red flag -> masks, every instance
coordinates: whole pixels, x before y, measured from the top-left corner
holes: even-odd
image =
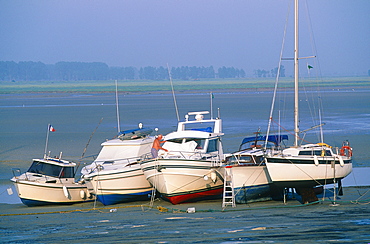
[[[55,132],[56,131],[52,125],[49,125],[49,131],[51,132]]]

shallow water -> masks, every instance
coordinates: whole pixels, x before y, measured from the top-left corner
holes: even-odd
[[[64,158],[79,162],[86,147],[85,157],[95,155],[100,151],[100,144],[107,139],[113,138],[117,133],[117,124],[115,100],[115,94],[40,93],[42,94],[18,94],[0,95],[0,182],[4,182],[12,178],[12,168],[20,168],[22,172],[28,168],[32,159],[42,157],[44,153],[46,143],[47,125],[52,124],[56,131],[49,134],[48,146],[47,151],[51,151],[51,156],[58,155],[62,151]],[[368,90],[352,90],[340,91],[323,91],[322,98],[324,105],[323,117],[325,138],[325,142],[333,146],[340,147],[343,140],[349,140],[354,150],[353,162],[355,167],[370,167],[370,155],[367,150],[370,146],[370,98]],[[266,131],[272,96],[271,92],[228,93],[214,93],[212,117],[217,117],[219,113],[223,121],[223,130],[225,134],[223,138],[224,152],[236,151],[244,137],[250,136],[261,127],[261,132]],[[121,130],[137,128],[139,122],[143,123],[144,127],[159,128],[159,133],[166,134],[176,129],[177,119],[173,98],[171,94],[149,94],[135,95],[121,94],[119,98],[120,122]],[[180,120],[182,120],[187,112],[210,110],[210,94],[181,94],[176,95]],[[293,125],[283,121],[283,115],[291,119],[291,108],[287,107],[280,115],[283,128],[291,129]],[[301,111],[302,129],[312,126],[305,121],[312,121],[302,105]],[[306,141],[318,142],[317,133],[309,132],[305,137]],[[287,100],[292,99],[293,94],[289,92],[282,94]],[[93,157],[82,159],[82,163],[89,163]],[[290,136],[290,142],[294,137]]]
[[[171,210],[167,212],[139,207],[150,203],[142,202],[115,205],[105,208],[97,203],[98,209],[93,209],[93,203],[78,204],[70,206],[61,206],[28,208],[21,204],[13,187],[14,195],[8,196],[7,189],[12,186],[9,180],[12,176],[11,168],[19,168],[24,172],[29,166],[32,158],[43,157],[48,123],[52,124],[56,131],[49,134],[48,150],[57,156],[61,150],[64,158],[79,161],[86,146],[86,156],[98,154],[100,147],[100,143],[115,136],[117,132],[116,111],[114,94],[55,94],[42,94],[0,95],[0,214],[17,214],[0,217],[0,243],[45,243],[72,242],[85,243],[89,242],[178,243],[291,243],[301,242],[342,243],[370,243],[370,208],[368,202],[356,203],[356,199],[369,200],[369,188],[355,188],[345,189],[345,196],[338,207],[329,207],[330,202],[311,206],[302,206],[295,200],[289,201],[287,206],[279,202],[270,202],[247,205],[238,205],[236,209],[221,212],[221,200],[200,202],[175,206],[158,199],[153,206],[163,206]],[[352,185],[370,185],[367,174],[362,174],[370,167],[370,156],[368,152],[370,145],[370,100],[369,91],[349,91],[328,91],[324,94],[326,98],[323,120],[326,142],[334,146],[341,146],[342,140],[349,140],[354,150],[354,166],[359,169],[342,182]],[[253,134],[260,126],[263,132],[267,125],[272,94],[268,92],[258,93],[216,93],[213,102],[213,117],[217,116],[217,109],[219,107],[225,134],[223,139],[225,152],[236,151],[242,139]],[[177,119],[172,96],[167,94],[125,95],[120,94],[120,114],[122,130],[135,128],[140,121],[146,127],[159,128],[159,133],[165,134],[176,129]],[[180,119],[189,111],[201,111],[210,109],[210,94],[177,94]],[[188,207],[196,207],[196,213],[191,214],[184,213]],[[315,134],[307,133],[306,140],[315,139]],[[81,161],[87,163],[93,159],[89,157]],[[302,113],[303,118],[308,117],[308,113]],[[92,135],[91,141],[87,147],[87,142]],[[98,125],[96,132],[92,133]]]

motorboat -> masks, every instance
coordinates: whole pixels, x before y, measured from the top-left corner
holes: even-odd
[[[106,141],[101,144],[102,148],[97,157],[92,163],[83,167],[81,171],[81,177],[84,181],[91,182],[98,201],[106,205],[117,204],[117,203],[151,199],[150,198],[153,190],[152,186],[146,179],[138,161],[146,154],[150,153],[154,138],[150,134],[153,130],[142,128],[140,129],[129,130],[119,132],[117,138]]]
[[[197,201],[205,199],[217,198],[221,198],[223,190],[223,177],[220,171],[224,157],[221,140],[222,134],[222,120],[219,118],[213,118],[205,119],[204,116],[210,113],[207,111],[191,112],[185,116],[185,120],[178,123],[177,130],[164,136],[165,141],[162,147],[168,151],[159,150],[158,157],[154,158],[148,157],[139,163],[147,179],[160,194],[162,198],[167,200],[174,204]]]
[[[84,183],[75,181],[75,173],[76,163],[61,159],[61,158],[45,156],[43,159],[34,159],[29,169],[24,173],[22,175],[20,169],[13,169],[13,173],[14,177],[11,180],[14,184],[21,202],[28,206],[37,206],[55,204],[72,204],[95,200],[93,192],[89,185]]]

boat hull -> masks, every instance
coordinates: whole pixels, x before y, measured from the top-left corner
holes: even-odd
[[[94,189],[97,198],[102,204],[107,205],[117,204],[117,203],[134,201],[141,200],[146,200],[150,199],[153,188],[144,175],[141,169],[139,163],[131,166],[126,167],[122,167],[122,169],[109,170],[105,170],[91,176],[88,175],[84,178],[89,177]]]
[[[15,186],[19,197],[21,199],[22,203],[28,206],[56,205],[63,204],[72,204],[90,201],[94,200],[93,194],[92,196],[89,190],[86,185],[82,185],[77,183],[70,183],[66,182],[62,183],[40,183],[24,180],[13,180]]]
[[[141,163],[141,166],[146,178],[155,188],[161,195],[162,198],[169,201],[173,204],[177,204],[187,202],[191,202],[208,199],[221,198],[223,190],[223,179],[222,175],[219,171],[220,167],[213,167],[210,161],[206,161],[182,159],[153,159]]]
[[[331,184],[345,177],[352,172],[352,164],[350,159],[345,160],[341,163],[339,160],[332,158],[327,158],[318,160],[315,165],[315,160],[311,158],[303,159],[297,159],[293,157],[279,158],[273,157],[275,158],[267,158],[266,164],[273,183],[278,187],[310,188],[319,185]]]
[[[234,189],[235,199],[235,203],[248,203],[262,201],[267,201],[272,199],[271,194],[270,186],[272,182],[268,172],[266,166],[260,166],[252,165],[254,166],[246,165],[248,166],[239,165],[232,167],[232,171],[233,177],[232,177]]]

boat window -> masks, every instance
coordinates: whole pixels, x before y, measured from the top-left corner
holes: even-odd
[[[196,149],[204,149],[205,139],[194,139],[194,140],[197,144]]]
[[[332,156],[331,152],[329,151],[331,150],[325,150],[324,155],[322,155],[323,151],[324,150],[318,150],[310,151],[312,150],[309,150],[305,151],[301,151],[300,150],[299,155],[303,155],[303,156],[305,155],[310,156],[314,155],[319,156]]]
[[[238,155],[239,156],[233,156],[227,159],[229,160],[226,161],[231,162],[251,162],[252,159],[251,156],[243,155],[242,156]]]
[[[213,132],[214,128],[214,122],[202,122],[201,125],[198,123],[193,123],[185,124],[185,130],[194,130],[198,131]]]
[[[218,139],[212,139],[214,140],[209,140],[207,151],[207,153],[212,152],[218,151]]]
[[[185,143],[191,141],[195,141],[197,144],[196,149],[204,149],[205,141],[205,139],[193,138],[185,138],[185,141],[184,138],[176,138],[178,139],[174,139],[168,140],[169,142],[182,144],[184,140]]]
[[[31,166],[28,170],[27,172],[39,174],[41,174],[54,177],[59,177],[61,174],[62,178],[69,178],[74,177],[74,174],[73,167],[71,167],[65,168],[63,172],[61,172],[63,168],[63,167],[56,165],[48,164],[38,161],[34,161]]]
[[[173,143],[177,143],[181,144],[183,140],[182,138],[178,138],[176,139],[166,140]]]
[[[74,168],[70,167],[64,167],[62,170],[61,175],[60,173],[60,178],[74,178]]]

